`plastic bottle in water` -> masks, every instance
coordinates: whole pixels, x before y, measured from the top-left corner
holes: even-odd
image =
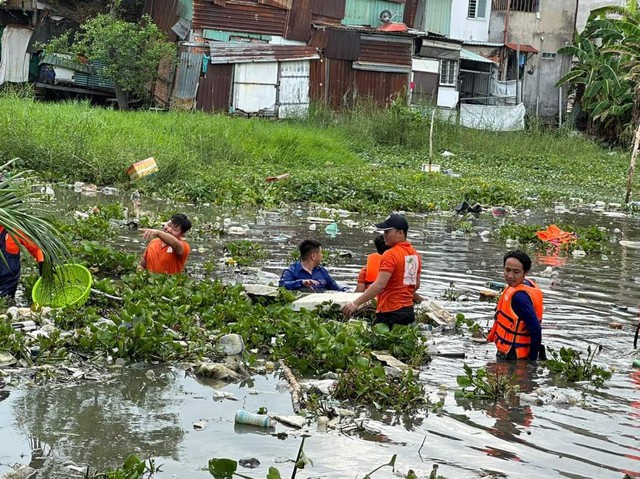
[[[506,283],[497,281],[490,281],[487,283],[487,287],[491,289],[496,291],[500,291],[504,289],[506,285]]]
[[[235,423],[242,424],[252,425],[260,427],[267,428],[272,427],[273,425],[272,419],[268,416],[264,414],[251,413],[245,410],[238,410],[235,415]]]

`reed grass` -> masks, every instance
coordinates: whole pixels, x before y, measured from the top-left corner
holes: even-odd
[[[226,205],[259,206],[295,202],[320,202],[360,211],[387,211],[393,209],[425,211],[438,207],[448,208],[463,199],[484,203],[523,206],[544,205],[578,196],[585,200],[620,201],[624,194],[629,153],[605,149],[569,130],[549,131],[538,126],[527,131],[506,133],[470,130],[437,118],[434,128],[434,162],[461,177],[421,173],[420,165],[428,161],[429,116],[397,104],[384,111],[364,102],[348,112],[339,113],[314,105],[308,117],[284,121],[184,112],[117,111],[94,107],[85,102],[41,103],[27,97],[5,93],[0,100],[0,162],[20,157],[25,165],[50,180],[71,182],[82,181],[141,189],[180,199]],[[132,183],[126,175],[127,166],[153,155],[161,169],[154,176]],[[269,184],[263,178],[289,172],[290,179]],[[452,152],[455,156],[441,157],[444,150]]]

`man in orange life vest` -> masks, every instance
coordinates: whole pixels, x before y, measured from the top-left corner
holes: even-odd
[[[487,340],[496,343],[498,359],[523,359],[536,360],[541,354],[541,360],[544,350],[541,346],[542,329],[543,299],[542,291],[532,280],[524,278],[531,268],[531,258],[525,253],[517,250],[506,253],[503,259],[503,274],[507,287],[500,296],[496,310],[494,323]]]
[[[4,261],[0,258],[0,296],[11,298],[15,296],[20,277],[21,270],[20,257],[20,248],[19,244],[23,245],[34,258],[38,264],[40,275],[42,272],[42,267],[44,260],[44,256],[40,248],[27,238],[18,233],[15,239],[9,235],[3,226],[0,226],[0,251],[4,257]]]
[[[342,310],[344,315],[348,317],[352,314],[363,304],[378,296],[375,324],[384,322],[390,329],[395,325],[407,325],[415,321],[414,305],[414,295],[420,286],[421,260],[420,256],[407,240],[407,234],[409,226],[405,217],[398,214],[392,214],[384,222],[374,225],[377,229],[382,230],[386,245],[390,247],[383,255],[380,263],[379,272],[375,281],[366,291],[352,302],[345,305]]]
[[[385,243],[384,237],[382,234],[378,234],[374,239],[374,243],[377,253],[368,254],[367,263],[360,271],[357,281],[357,286],[354,292],[364,292],[370,285],[374,283],[377,277],[383,253],[389,248]]]

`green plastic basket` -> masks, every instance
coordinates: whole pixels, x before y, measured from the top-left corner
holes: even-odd
[[[92,276],[89,270],[84,266],[77,264],[66,264],[55,268],[53,281],[44,283],[42,277],[37,280],[32,291],[32,298],[34,302],[41,306],[47,306],[53,308],[60,308],[73,305],[78,306],[84,304],[88,298],[90,293],[92,282]]]

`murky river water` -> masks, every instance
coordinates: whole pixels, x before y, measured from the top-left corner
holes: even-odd
[[[315,432],[305,441],[305,452],[315,465],[297,473],[298,478],[360,478],[398,453],[396,470],[405,474],[411,468],[421,477],[428,477],[434,463],[439,464],[438,474],[448,478],[502,477],[519,478],[605,478],[640,477],[640,370],[631,368],[632,360],[640,355],[631,348],[640,297],[640,251],[616,246],[608,257],[569,258],[564,265],[554,267],[553,277],[540,276],[552,258],[537,258],[532,273],[545,292],[544,344],[556,350],[565,345],[584,351],[588,345],[604,346],[596,362],[616,369],[611,380],[595,392],[586,385],[575,385],[567,391],[576,397],[584,393],[581,405],[520,405],[516,403],[487,404],[453,398],[464,361],[475,367],[495,363],[492,345],[479,345],[453,333],[435,333],[431,339],[431,350],[467,351],[467,360],[436,357],[420,374],[430,390],[447,389],[443,412],[413,419],[384,415],[368,423],[375,430],[365,435]],[[253,477],[265,477],[268,467],[274,465],[288,478],[301,440],[295,433],[282,440],[254,428],[234,425],[234,412],[242,406],[251,411],[263,405],[273,412],[291,414],[290,394],[280,386],[278,375],[256,376],[251,382],[225,386],[239,401],[213,401],[211,387],[185,375],[181,369],[142,366],[128,368],[113,381],[60,387],[43,387],[7,392],[0,399],[0,475],[15,463],[29,463],[33,446],[40,446],[46,459],[38,477],[69,477],[73,474],[61,465],[67,461],[100,467],[117,466],[131,452],[155,458],[162,468],[159,478],[211,478],[205,467],[210,457],[257,457],[261,462],[259,469],[242,471]],[[454,280],[458,289],[468,290],[470,301],[443,303],[449,308],[488,326],[494,305],[479,301],[475,292],[491,279],[501,280],[501,256],[507,248],[493,239],[484,243],[480,237],[452,238],[449,218],[434,215],[410,217],[410,239],[424,257],[421,294],[437,298]],[[213,213],[250,228],[244,237],[262,243],[271,255],[261,275],[278,274],[289,261],[289,253],[304,237],[318,237],[326,247],[352,250],[354,258],[330,269],[337,282],[354,286],[356,274],[371,249],[372,234],[359,227],[340,226],[341,234],[331,239],[320,225],[315,233],[308,231],[307,212],[289,211],[264,213],[226,212],[201,208],[195,212],[199,221],[211,220]],[[539,224],[562,221],[621,229],[616,239],[640,240],[639,219],[612,217],[594,213],[575,213],[556,216],[551,212],[529,220]],[[514,371],[523,390],[553,386],[551,377],[534,366],[521,365]],[[206,253],[194,254],[191,270],[200,259],[221,253],[223,240],[196,239],[192,246],[206,248]],[[137,233],[124,233],[118,241],[126,248],[141,251]],[[496,228],[500,221],[487,216],[475,221],[478,230]],[[209,420],[207,429],[196,431],[191,425],[199,419]],[[393,477],[387,467],[372,477]],[[255,280],[255,274],[236,275],[240,281]],[[361,217],[349,217],[364,226],[370,223]],[[623,324],[621,331],[608,326],[614,321]],[[276,431],[292,431],[278,424]]]

